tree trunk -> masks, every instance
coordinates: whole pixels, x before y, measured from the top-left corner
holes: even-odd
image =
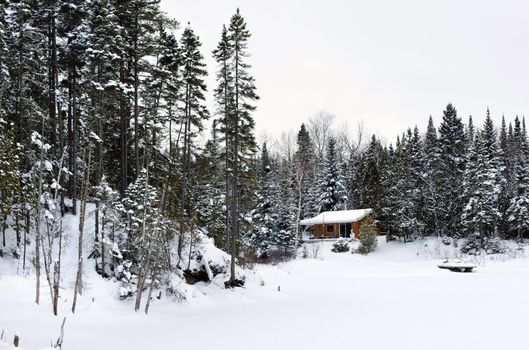
[[[21,234],[20,236],[19,218],[18,213],[15,217],[15,225],[16,241],[16,245],[18,249],[20,246]]]
[[[57,115],[56,80],[57,82],[57,58],[56,35],[55,9],[54,7],[50,9],[49,18],[49,30],[48,35],[49,55],[50,61],[48,67],[49,105],[49,113],[51,126],[50,139],[50,143],[54,146],[56,145]],[[62,150],[63,149],[59,149],[59,155]]]
[[[128,186],[127,162],[128,150],[128,139],[127,134],[128,130],[129,120],[127,104],[126,95],[121,91],[120,102],[120,146],[120,164],[121,186],[121,195],[123,196]],[[126,73],[124,65],[124,62],[122,62],[120,72],[120,82],[126,84]]]
[[[134,79],[134,151],[135,173],[135,177],[139,176],[139,131],[138,118],[139,114],[138,101],[138,88],[139,84],[138,73],[138,44],[138,40],[137,35],[134,39],[134,57],[133,61]],[[135,15],[135,28],[138,28],[138,15]]]
[[[75,216],[77,213],[77,151],[78,143],[77,136],[78,122],[77,99],[77,84],[76,69],[74,66],[73,75],[73,83],[72,116],[72,133],[73,145],[72,152],[73,156],[72,179],[72,212]]]
[[[239,124],[240,120],[239,109],[239,76],[238,72],[239,60],[239,53],[236,48],[235,53],[235,109],[234,118],[235,128],[234,133],[235,135],[233,149],[233,176],[232,199],[232,212],[231,217],[232,225],[232,232],[231,247],[230,251],[231,255],[230,272],[230,278],[229,282],[232,286],[236,279],[235,270],[235,264],[237,253],[237,244],[239,237]],[[234,47],[238,47],[237,42]]]
[[[184,137],[183,151],[184,149],[182,162],[183,166],[182,173],[181,190],[180,213],[180,229],[178,241],[178,247],[177,251],[178,255],[178,260],[177,267],[180,267],[181,257],[182,259],[183,237],[184,233],[187,229],[185,219],[185,209],[187,197],[188,165],[188,159],[190,156],[188,153],[188,144],[189,140],[188,138],[190,124],[189,120],[190,118],[190,87],[188,83],[186,86],[186,94],[185,115],[184,124],[185,122],[184,132],[183,139]]]
[[[99,226],[100,208],[100,204],[98,200],[96,202],[95,218],[94,243],[94,251],[97,244],[98,243],[100,243],[100,247],[102,247],[103,243],[103,242],[99,240]],[[94,258],[96,271],[97,271],[97,257],[95,254]],[[100,274],[103,275],[103,273]]]
[[[149,253],[145,251],[146,244],[150,244],[150,242],[146,242],[146,221],[147,217],[146,212],[147,208],[146,203],[146,196],[145,196],[148,184],[148,168],[147,170],[147,175],[145,183],[145,189],[144,193],[142,225],[141,237],[140,252],[140,266],[138,276],[138,282],[136,295],[135,310],[136,312],[140,309],[144,283],[149,270],[147,264],[146,255]]]
[[[104,243],[105,235],[105,212],[103,212],[103,217],[101,221],[101,263],[102,277],[106,277],[105,268],[105,247]]]
[[[156,276],[154,272],[152,272],[151,275],[151,284],[150,282],[148,297],[145,308],[145,314],[147,315],[149,310],[151,298],[152,298],[152,292],[154,287],[154,283]]]
[[[25,270],[26,259],[27,241],[27,236],[29,232],[30,228],[30,215],[29,211],[30,210],[26,211],[26,225],[24,229],[24,234],[23,241],[24,239],[23,250],[23,270]]]
[[[36,276],[36,303],[39,304],[40,300],[40,271],[41,267],[40,262],[40,257],[41,227],[41,204],[40,200],[42,193],[42,172],[41,168],[42,164],[42,159],[43,149],[40,150],[41,155],[39,164],[38,169],[38,186],[36,202],[35,228],[35,254]]]
[[[7,226],[7,214],[4,214],[3,217],[2,224],[2,228],[3,244],[4,248],[6,245],[6,238],[5,233]]]
[[[86,212],[86,208],[90,186],[90,182],[91,160],[92,153],[91,144],[88,147],[88,159],[85,171],[85,176],[83,180],[83,188],[82,192],[79,225],[78,257],[78,267],[74,291],[74,298],[72,306],[72,313],[75,313],[76,304],[77,298],[77,294],[82,295],[83,289],[82,281],[83,261],[83,239],[84,227]]]

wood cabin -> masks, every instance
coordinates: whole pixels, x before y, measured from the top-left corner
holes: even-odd
[[[330,211],[323,212],[312,218],[305,219],[300,221],[300,225],[307,226],[312,226],[313,238],[337,238],[342,237],[347,238],[351,237],[351,233],[355,238],[359,238],[360,226],[363,220],[372,215],[373,211],[372,209],[358,209],[354,210]]]

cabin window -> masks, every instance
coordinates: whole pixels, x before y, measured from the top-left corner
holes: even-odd
[[[334,231],[334,225],[332,224],[328,224],[327,227],[327,232],[330,233]]]

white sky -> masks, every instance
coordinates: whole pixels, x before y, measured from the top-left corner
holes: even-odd
[[[397,1],[317,0],[265,0],[192,0],[188,1],[162,0],[163,9],[184,26],[189,22],[203,43],[203,51],[210,74],[208,79],[209,109],[215,111],[211,93],[215,85],[214,76],[216,69],[211,53],[219,40],[222,27],[239,6],[252,34],[249,45],[253,75],[261,98],[255,116],[258,133],[267,132],[275,136],[289,129],[297,131],[301,123],[322,109],[336,115],[336,127],[346,121],[352,127],[363,120],[368,130],[390,141],[409,126],[418,125],[424,132],[430,113],[438,126],[444,106],[451,101],[465,121],[470,113],[477,125],[482,123],[488,105],[496,122],[504,113],[508,121],[516,115],[529,115],[529,0],[401,0]]]

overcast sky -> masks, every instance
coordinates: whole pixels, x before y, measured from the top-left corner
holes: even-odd
[[[408,126],[418,125],[424,131],[430,113],[438,126],[444,106],[451,101],[465,121],[471,113],[477,124],[482,124],[487,106],[497,122],[503,113],[509,121],[516,115],[529,115],[529,0],[441,0],[357,1],[305,0],[301,1],[273,0],[198,0],[186,1],[162,0],[163,9],[184,26],[189,22],[203,43],[203,50],[210,73],[208,88],[211,92],[215,86],[214,75],[216,67],[210,55],[220,37],[222,27],[239,6],[252,34],[249,44],[252,68],[260,98],[255,116],[258,134],[266,130],[274,136],[288,129],[298,130],[299,126],[319,110],[325,110],[336,115],[336,127],[345,121],[352,126],[363,120],[369,130],[390,142]],[[208,106],[214,110],[210,92]]]

